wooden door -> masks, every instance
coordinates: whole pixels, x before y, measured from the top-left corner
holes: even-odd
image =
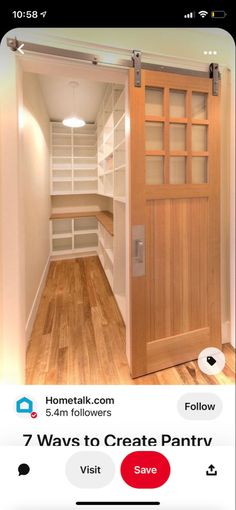
[[[208,78],[153,71],[142,71],[142,84],[140,88],[134,86],[134,70],[130,70],[129,82],[131,169],[130,190],[130,209],[132,257],[131,285],[131,373],[133,377],[159,370],[195,359],[202,349],[211,346],[221,348],[220,311],[220,236],[219,159],[220,155],[219,124],[219,96],[212,96],[212,80]]]

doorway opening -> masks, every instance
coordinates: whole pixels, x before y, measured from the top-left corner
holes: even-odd
[[[27,250],[25,254],[27,346],[26,379],[27,384],[120,383],[129,378],[126,350],[125,322],[127,317],[126,284],[126,231],[127,153],[127,106],[126,73],[118,73],[118,83],[111,82],[114,72],[105,71],[110,81],[105,83],[96,69],[87,77],[87,66],[77,67],[78,94],[76,108],[80,116],[85,119],[85,126],[77,128],[65,127],[61,121],[71,112],[71,98],[69,84],[74,77],[31,73],[25,72],[23,77],[24,125],[23,152],[25,207],[25,230]],[[123,380],[119,372],[124,365],[127,373]]]

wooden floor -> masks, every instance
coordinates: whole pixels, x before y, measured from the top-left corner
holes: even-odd
[[[27,353],[26,374],[26,384],[230,384],[234,382],[234,350],[227,344],[223,348],[226,358],[226,366],[222,373],[214,377],[203,374],[198,368],[197,362],[190,362],[149,375],[132,380],[130,376],[125,353],[125,329],[122,319],[111,290],[97,256],[70,260],[51,262],[45,289],[39,307]]]

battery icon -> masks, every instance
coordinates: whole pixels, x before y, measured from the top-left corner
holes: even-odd
[[[226,13],[225,11],[215,10],[213,11],[211,11],[211,17],[214,18],[225,18],[227,14]]]

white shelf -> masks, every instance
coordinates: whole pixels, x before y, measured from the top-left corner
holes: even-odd
[[[81,145],[83,144],[79,145],[75,145],[74,143],[74,148],[95,148],[96,150],[96,145]]]
[[[118,200],[114,200],[114,248],[114,282],[113,291],[124,321],[126,320],[126,247],[126,210],[125,203],[120,200],[120,197]]]
[[[65,133],[52,131],[52,135],[55,136],[53,135],[58,136],[70,136],[71,138],[71,134],[69,133]]]
[[[82,159],[87,160],[94,159],[97,157],[94,155],[90,156],[73,156],[73,159]]]
[[[96,158],[97,154],[96,147],[96,125],[86,126],[78,129],[64,127],[60,122],[51,122],[51,195],[86,194],[97,192],[97,163]],[[86,170],[89,175],[85,175]],[[60,173],[64,172],[61,176]]]
[[[80,181],[82,182],[97,181],[97,177],[74,177],[74,182],[78,182]]]
[[[74,136],[75,138],[75,136],[78,137],[93,137],[96,135],[93,133],[75,133]]]
[[[107,151],[104,150],[104,154],[103,161],[106,159],[110,158],[113,154],[113,147],[112,147]]]
[[[98,129],[97,134],[98,158],[97,157],[98,169],[98,192],[102,195],[113,198],[118,197],[123,201],[125,198],[125,182],[126,176],[125,172],[126,162],[126,157],[125,153],[126,149],[125,136],[125,95],[123,86],[114,84],[107,87],[104,96],[103,105],[98,113],[97,122]],[[121,172],[116,176],[117,171]]]
[[[60,171],[58,172],[63,171],[67,171],[69,172],[70,171],[71,173],[72,169],[73,168],[71,168],[66,165],[61,165],[58,169],[58,165],[56,168],[52,168],[53,171]]]
[[[77,248],[72,251],[75,253],[80,253],[84,254],[90,252],[94,253],[95,255],[97,251],[97,245],[94,246],[81,248]]]
[[[108,170],[106,171],[102,174],[101,175],[105,176],[111,174],[113,174],[113,170]]]
[[[72,238],[72,236],[73,235],[69,234],[63,233],[65,234],[53,234],[52,239],[61,239]]]
[[[74,164],[73,168],[75,169],[73,170],[95,170],[97,169],[97,165],[89,164]]]
[[[125,204],[126,202],[126,198],[123,196],[124,197],[120,196],[114,196],[114,200]]]
[[[54,160],[55,159],[70,159],[70,156],[56,156],[52,155],[52,159]]]
[[[53,183],[60,182],[68,182],[72,183],[72,179],[70,178],[65,177],[61,177],[59,178],[55,177],[55,179],[54,177],[52,181]]]
[[[63,148],[67,147],[71,148],[71,144],[53,144],[53,147],[63,147]]]
[[[124,138],[114,147],[114,151],[117,150],[125,151],[125,138]]]
[[[91,251],[97,251],[98,241],[98,228],[97,219],[94,217],[82,217],[78,218],[73,218],[51,219],[51,248],[52,254],[70,254],[79,252],[84,253]]]
[[[88,189],[80,190],[76,190],[71,193],[72,194],[76,194],[80,195],[81,193],[81,195],[86,194],[97,194],[97,190],[94,190],[90,188],[86,188]]]
[[[53,164],[52,166],[52,170],[72,170],[72,166],[69,165],[71,164],[56,163],[58,164]]]
[[[114,171],[118,171],[119,170],[124,169],[125,172],[125,164],[122,164],[114,168]]]
[[[87,229],[88,230],[84,229],[82,230],[74,230],[74,232],[76,235],[83,234],[90,234],[97,233],[97,229],[89,229],[91,230]]]
[[[115,130],[119,128],[121,122],[125,120],[125,113],[122,113],[121,117],[119,119],[116,123],[114,127]]]

